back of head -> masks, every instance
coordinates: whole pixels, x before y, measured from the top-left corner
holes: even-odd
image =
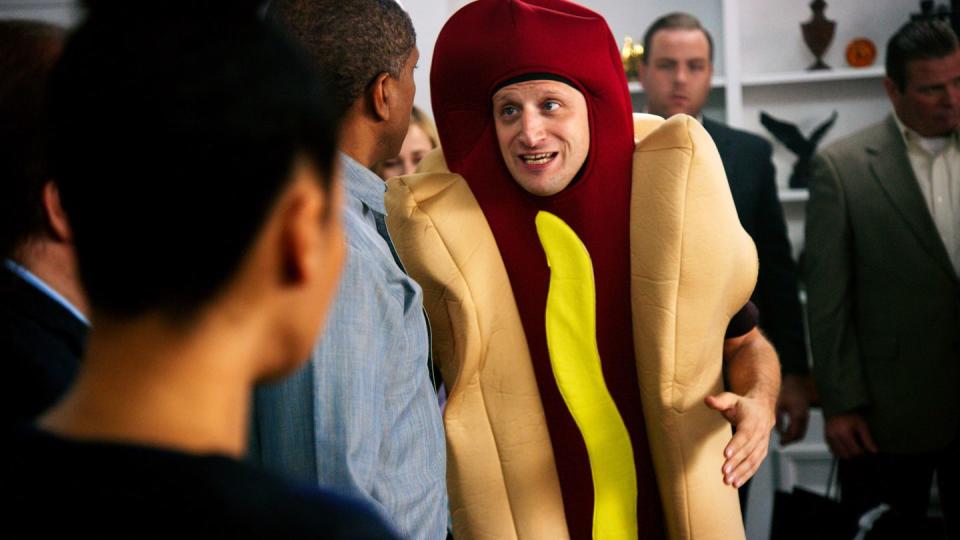
[[[916,60],[926,60],[943,58],[958,50],[960,44],[956,35],[948,23],[940,20],[915,20],[902,25],[888,42],[887,46],[885,66],[887,75],[897,86],[902,93],[906,88],[907,82],[907,63]]]
[[[268,18],[289,30],[303,46],[320,75],[333,89],[337,107],[344,111],[350,107],[380,73],[388,73],[399,79],[404,63],[416,44],[415,31],[410,17],[395,0],[273,0],[268,9]]]
[[[65,209],[70,216],[81,277],[95,313],[123,319],[155,311],[176,317],[190,315],[224,288],[264,223],[277,197],[288,184],[294,159],[301,154],[312,161],[324,183],[330,178],[336,144],[337,118],[305,58],[282,34],[258,18],[258,1],[200,2],[187,11],[181,4],[148,0],[136,3],[117,0],[91,2],[86,20],[71,37],[52,76],[50,94],[51,154]]]
[[[45,226],[41,194],[44,182],[51,177],[45,153],[44,99],[47,77],[61,51],[64,35],[63,29],[41,22],[5,20],[0,22],[0,257],[12,256],[17,247],[29,238],[42,233]]]

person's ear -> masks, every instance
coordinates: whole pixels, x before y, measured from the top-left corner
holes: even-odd
[[[896,82],[888,76],[883,78],[883,84],[886,92],[890,100],[894,105],[899,104],[901,97],[901,93],[899,88]]]
[[[390,120],[390,100],[393,96],[393,83],[395,82],[389,73],[384,72],[378,75],[372,84],[370,89],[371,111],[377,120],[386,121]]]
[[[57,184],[52,180],[47,182],[43,185],[42,194],[42,199],[44,212],[46,221],[53,239],[60,242],[69,243],[73,242],[72,230],[69,224],[68,218],[62,206]]]
[[[310,179],[300,179],[292,183],[287,201],[280,210],[282,221],[280,243],[280,250],[282,277],[283,282],[288,285],[298,286],[312,280],[317,269],[316,261],[322,256],[320,252],[322,243],[320,238],[326,202],[323,191]]]
[[[646,63],[641,60],[636,63],[637,67],[637,75],[638,81],[642,85],[646,75],[646,71],[648,67]]]

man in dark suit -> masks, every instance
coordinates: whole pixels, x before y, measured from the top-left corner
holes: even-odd
[[[782,382],[777,411],[781,445],[800,440],[805,434],[809,412],[809,373],[803,336],[802,317],[797,288],[797,273],[776,188],[771,145],[761,137],[731,128],[703,116],[701,111],[710,89],[713,49],[711,36],[694,16],[684,13],[672,13],[659,18],[647,30],[644,37],[644,57],[638,71],[645,92],[647,112],[665,117],[681,113],[698,118],[716,143],[725,169],[741,224],[757,245],[759,272],[756,289],[751,299],[760,311],[759,326],[773,344],[781,360]]]
[[[57,184],[51,180],[44,153],[43,102],[47,75],[60,53],[64,34],[62,29],[41,23],[5,20],[0,25],[0,144],[4,152],[0,162],[0,309],[0,359],[4,372],[0,389],[5,401],[0,409],[4,428],[30,421],[56,401],[72,381],[81,355],[87,331],[86,303],[77,278],[70,226],[61,206]]]
[[[960,456],[960,252],[960,44],[949,26],[941,22],[917,22],[906,23],[888,42],[884,84],[895,114],[822,150],[814,161],[807,215],[807,255],[805,266],[815,376],[826,418],[825,435],[833,453],[840,458],[839,474],[843,499],[863,511],[884,502],[917,524],[926,514],[934,470],[938,477],[942,509],[953,538],[959,538]]]

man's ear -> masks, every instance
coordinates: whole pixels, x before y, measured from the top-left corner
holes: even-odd
[[[313,278],[322,243],[320,238],[326,201],[322,190],[313,181],[293,181],[287,200],[280,210],[282,223],[279,254],[281,258],[282,279],[286,285],[299,285]]]
[[[390,74],[385,72],[378,75],[375,79],[370,88],[371,112],[377,120],[386,121],[390,119],[390,115],[389,100],[392,99],[392,86],[394,82]]]
[[[46,182],[43,187],[42,194],[42,198],[45,217],[50,232],[54,240],[66,243],[73,243],[72,231],[66,214],[62,207],[59,191],[57,184],[52,180]]]
[[[901,97],[901,93],[899,88],[896,82],[887,75],[883,80],[883,84],[889,99],[894,105],[898,105],[900,101]]]

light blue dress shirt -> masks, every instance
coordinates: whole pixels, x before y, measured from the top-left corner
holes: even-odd
[[[57,303],[73,315],[85,325],[90,326],[89,321],[86,316],[75,307],[71,302],[41,279],[21,265],[6,257],[4,264],[9,270],[20,277],[25,281],[33,286]]]
[[[440,412],[428,370],[429,337],[420,288],[403,270],[385,226],[384,181],[349,157],[341,154],[347,196],[344,215],[348,252],[340,286],[323,335],[305,368],[281,383],[261,388],[256,392],[251,453],[255,460],[296,480],[311,482],[370,501],[406,538],[436,540],[447,536],[447,497],[445,483],[445,443]]]

